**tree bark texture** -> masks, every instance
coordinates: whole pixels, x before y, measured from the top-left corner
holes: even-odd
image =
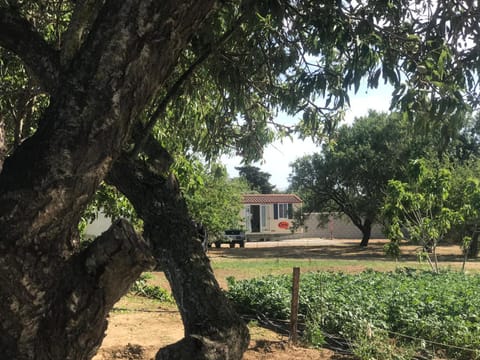
[[[367,247],[368,245],[371,234],[372,225],[372,221],[366,218],[363,224],[360,228],[360,229],[362,232],[362,239],[360,245],[362,247]]]
[[[3,120],[0,116],[0,174],[1,172],[3,167],[3,163],[7,153],[6,137],[5,130],[5,125]]]
[[[108,180],[127,196],[135,207],[139,215],[144,221],[144,236],[149,242],[155,257],[163,268],[172,288],[173,293],[179,308],[185,328],[185,338],[177,343],[162,349],[157,354],[156,359],[241,359],[249,341],[248,330],[222,292],[215,278],[208,259],[202,247],[174,178],[165,176],[143,161],[122,157],[112,168]]]
[[[83,210],[106,175],[130,135],[130,129],[152,97],[166,81],[180,53],[211,10],[214,1],[174,0],[159,1],[149,0],[105,0],[98,10],[81,45],[68,52],[67,60],[60,61],[60,52],[52,49],[35,32],[34,28],[8,5],[0,6],[0,45],[16,53],[50,94],[50,104],[39,124],[37,132],[23,143],[5,160],[0,177],[0,335],[0,348],[5,359],[87,359],[92,357],[102,340],[106,323],[105,317],[115,301],[124,294],[139,273],[150,265],[149,249],[130,227],[123,222],[113,226],[110,232],[96,240],[88,249],[78,252],[77,225]]]

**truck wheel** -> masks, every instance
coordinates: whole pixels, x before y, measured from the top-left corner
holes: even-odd
[[[232,242],[229,244],[230,248],[234,248],[235,246],[235,244],[236,243]]]
[[[221,246],[221,242],[216,242],[214,243],[216,248],[220,248]]]

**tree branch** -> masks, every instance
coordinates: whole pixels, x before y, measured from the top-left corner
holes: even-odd
[[[75,6],[69,26],[62,39],[62,45],[60,59],[62,65],[64,66],[72,60],[80,48],[88,32],[105,2],[105,0],[83,0],[75,2]]]
[[[36,356],[40,359],[52,358],[59,359],[87,359],[92,357],[100,344],[107,326],[106,317],[114,305],[128,290],[141,273],[154,265],[153,257],[148,246],[142,238],[126,220],[119,220],[93,242],[90,246],[66,263],[64,274],[53,305],[55,312],[46,317],[37,336],[39,344],[50,343],[44,339],[53,338],[64,342],[64,346],[55,345],[52,349],[35,349]],[[92,329],[86,333],[84,329]],[[50,326],[53,322],[57,326]]]
[[[2,254],[0,265],[10,270],[9,275],[0,277],[0,281],[2,290],[14,283],[12,297],[1,297],[0,308],[1,312],[0,325],[4,334],[0,338],[1,357],[7,359],[89,359],[94,355],[100,344],[107,326],[106,317],[116,301],[126,292],[136,278],[153,264],[151,253],[147,245],[128,222],[121,220],[113,225],[87,248],[69,259],[52,266],[59,259],[41,260],[47,258],[34,249],[27,249],[28,253]],[[24,260],[23,255],[35,259],[34,265],[29,264]],[[35,273],[31,275],[23,270],[28,266],[32,266]],[[15,313],[15,307],[21,307],[21,311]],[[32,354],[31,358],[25,354]]]
[[[36,30],[18,11],[11,7],[6,7],[2,6],[0,9],[0,46],[4,47],[19,56],[32,73],[39,81],[44,90],[52,93],[57,86],[59,77],[59,58],[58,54],[43,38]]]
[[[224,33],[216,43],[210,45],[189,67],[175,82],[168,91],[149,119],[143,130],[143,136],[137,140],[130,156],[136,157],[140,152],[157,121],[164,115],[168,105],[171,101],[179,95],[183,85],[189,80],[199,66],[201,65],[226,42],[240,25],[242,23],[244,16],[240,16],[229,30]]]
[[[112,307],[117,300],[126,293],[133,281],[137,279],[141,272],[154,265],[154,261],[148,245],[135,231],[131,225],[125,220],[121,219],[116,222],[79,255],[78,260],[79,265],[84,271],[89,288],[92,287],[91,281],[94,277],[97,281],[97,286],[102,289],[104,302]]]

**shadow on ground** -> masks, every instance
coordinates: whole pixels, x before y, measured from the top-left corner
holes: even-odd
[[[221,257],[237,259],[246,258],[252,259],[267,258],[314,259],[343,260],[368,260],[391,261],[393,260],[384,254],[384,245],[389,241],[376,239],[371,241],[368,247],[364,248],[359,246],[360,240],[332,240],[325,244],[315,245],[309,245],[309,241],[290,241],[284,244],[280,241],[265,243],[247,243],[247,247],[243,248],[216,248],[209,250],[209,256],[213,258],[217,257]],[[439,261],[446,262],[463,262],[463,257],[459,245],[447,245],[439,246],[437,250]],[[417,261],[418,257],[417,253],[422,249],[417,245],[406,244],[401,247],[402,254],[400,258],[401,261]],[[473,260],[473,262],[478,262],[478,260]]]

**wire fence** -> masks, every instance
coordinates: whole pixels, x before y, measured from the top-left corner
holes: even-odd
[[[418,342],[420,344],[425,348],[429,345],[444,349],[460,350],[461,351],[469,352],[478,356],[480,353],[480,349],[469,348],[440,342],[413,336],[368,324],[371,328],[383,331],[395,337],[400,337]],[[246,321],[256,321],[259,325],[283,335],[290,336],[290,325],[288,320],[275,319],[270,318],[266,315],[259,312],[255,312],[255,315],[243,315],[242,318]],[[327,348],[338,353],[349,355],[353,354],[352,347],[352,340],[341,336],[337,334],[331,334],[324,332],[323,333],[326,343],[325,348]],[[298,335],[302,336],[307,325],[305,321],[299,322]]]
[[[429,344],[447,349],[452,349],[470,352],[475,354],[480,352],[480,349],[475,349],[464,347],[449,344],[438,342],[409,335],[401,333],[386,329],[383,329],[379,327],[372,326],[372,327],[385,331],[390,334],[393,335],[417,341],[424,344]]]

